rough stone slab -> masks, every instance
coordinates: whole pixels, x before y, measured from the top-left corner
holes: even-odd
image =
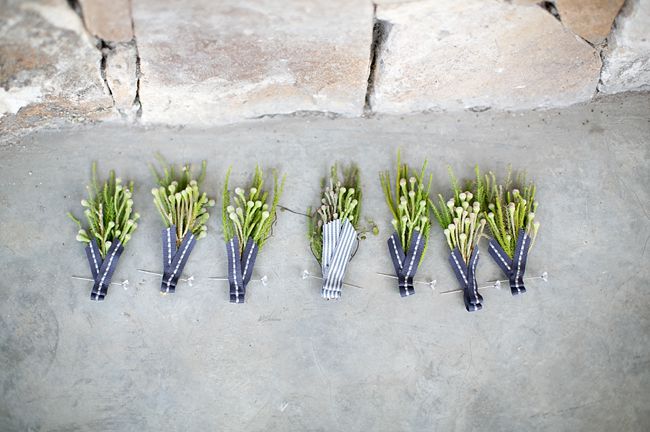
[[[129,42],[133,37],[130,0],[78,0],[82,10],[83,17],[86,27],[90,33],[97,37],[107,41],[118,42]]]
[[[512,110],[543,107],[565,106],[590,99],[596,90],[601,63],[596,51],[568,30],[545,10],[539,7],[519,6],[497,1],[471,0],[436,0],[381,6],[377,7],[377,18],[386,22],[387,35],[378,54],[371,105],[374,112],[399,113],[436,109],[494,108]]]
[[[594,44],[599,44],[609,35],[612,25],[625,0],[556,0],[555,4],[561,17],[562,23],[583,38]]]
[[[31,127],[57,118],[78,119],[92,119],[110,115],[113,103],[100,74],[101,54],[88,37],[79,18],[64,0],[43,0],[35,2],[5,1],[0,9],[0,113],[0,130],[7,131]]]
[[[223,123],[270,114],[291,113],[301,111],[324,111],[354,116],[362,114],[366,92],[373,21],[373,9],[370,2],[351,2],[344,0],[296,0],[280,2],[240,1],[231,0],[219,2],[200,0],[189,3],[169,0],[133,0],[134,27],[141,61],[140,99],[143,107],[142,121],[152,123],[189,124]]]
[[[624,7],[618,17],[607,47],[603,52],[604,63],[599,90],[605,93],[614,93],[626,91],[645,91],[650,90],[650,0],[629,0]]]
[[[132,118],[139,109],[139,105],[136,100],[138,87],[137,56],[137,51],[134,43],[120,43],[111,48],[105,48],[105,57],[106,61],[105,76],[106,82],[110,90],[117,110],[125,117]]]

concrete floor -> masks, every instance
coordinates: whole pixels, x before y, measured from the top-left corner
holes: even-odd
[[[38,132],[0,146],[0,266],[2,270],[0,312],[0,431],[448,431],[642,431],[650,429],[649,208],[650,97],[640,94],[601,100],[588,105],[544,112],[431,114],[400,118],[334,119],[319,117],[274,118],[207,130],[132,127],[112,125]],[[227,284],[204,279],[225,274],[226,257],[216,207],[208,237],[198,243],[184,274],[197,278],[193,288],[181,283],[174,295],[160,296],[158,278],[136,272],[137,268],[160,270],[160,221],[151,200],[152,181],[146,166],[157,150],[173,161],[210,161],[206,188],[213,196],[219,193],[227,165],[235,164],[235,180],[246,178],[256,161],[288,173],[284,205],[300,211],[317,200],[319,181],[330,159],[356,160],[361,166],[365,191],[364,213],[379,223],[381,234],[363,242],[349,269],[347,280],[366,289],[345,288],[341,302],[321,300],[318,282],[301,280],[301,269],[319,270],[308,249],[305,218],[285,212],[280,215],[274,237],[259,255],[256,273],[270,276],[269,286],[250,284],[246,305],[228,304]],[[528,264],[528,275],[549,271],[550,282],[530,281],[528,293],[513,298],[508,290],[484,290],[484,310],[471,314],[465,311],[461,295],[439,295],[456,287],[441,232],[436,228],[418,277],[438,279],[436,293],[420,285],[414,298],[400,298],[394,283],[375,274],[392,270],[385,244],[390,225],[376,173],[392,166],[399,145],[407,162],[429,158],[436,190],[447,190],[445,164],[452,164],[459,175],[470,175],[475,162],[485,169],[502,169],[509,163],[528,170],[539,186],[541,232]],[[118,267],[113,281],[130,280],[129,290],[112,286],[104,303],[89,301],[90,284],[70,277],[89,274],[82,246],[74,240],[77,227],[64,216],[67,210],[79,211],[92,160],[98,160],[102,171],[117,166],[122,177],[136,179],[135,204],[143,218]],[[478,270],[479,282],[502,276],[485,252]]]

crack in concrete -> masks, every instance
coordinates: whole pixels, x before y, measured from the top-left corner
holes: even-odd
[[[375,90],[375,82],[378,71],[378,66],[381,61],[381,55],[384,49],[384,45],[387,39],[389,33],[392,27],[391,23],[387,21],[377,19],[377,4],[373,2],[373,32],[370,50],[369,70],[367,82],[367,87],[365,97],[364,114],[368,115],[372,114],[372,102],[371,100]]]

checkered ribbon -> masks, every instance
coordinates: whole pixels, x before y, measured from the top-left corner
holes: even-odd
[[[346,269],[351,257],[353,245],[357,237],[357,233],[348,219],[345,219],[342,223],[339,218],[327,223],[323,227],[323,240],[322,267],[323,283],[321,292],[321,296],[326,299],[337,299],[341,297],[341,290]]]
[[[163,270],[163,275],[161,285],[161,292],[166,293],[174,293],[176,286],[196,242],[196,238],[191,232],[185,235],[180,247],[176,248],[176,226],[172,225],[162,231]]]
[[[86,248],[86,253],[94,282],[90,298],[97,301],[103,301],[107,293],[112,277],[124,248],[119,240],[114,240],[109,249],[106,258],[102,259],[96,240],[93,238],[90,243]]]
[[[242,254],[240,256],[240,250],[238,237],[236,236],[226,243],[228,261],[228,276],[230,291],[230,303],[244,303],[247,284],[250,282],[254,265],[259,248],[252,238],[249,238]]]
[[[494,239],[491,239],[489,243],[489,252],[495,261],[506,275],[508,277],[512,295],[515,295],[526,292],[523,279],[525,271],[528,253],[531,243],[531,239],[523,229],[519,231],[513,259],[511,259]]]
[[[413,279],[415,275],[425,247],[426,240],[420,232],[416,231],[413,237],[407,254],[404,253],[398,233],[394,232],[388,240],[388,247],[393,263],[398,280],[400,295],[404,297],[415,294]]]
[[[475,247],[468,264],[465,263],[458,248],[455,248],[450,255],[449,261],[454,271],[456,276],[464,291],[464,301],[466,309],[470,312],[482,309],[482,297],[478,292],[478,287],[476,279],[476,268],[479,257],[479,250]]]

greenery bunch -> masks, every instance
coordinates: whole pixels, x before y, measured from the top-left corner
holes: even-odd
[[[453,192],[453,196],[446,201],[442,195],[438,193],[438,205],[429,198],[429,204],[437,221],[443,230],[447,243],[451,250],[458,248],[464,261],[468,263],[475,248],[483,232],[486,223],[482,209],[480,192],[472,193],[470,183],[466,191],[462,190],[451,168],[448,169]]]
[[[191,164],[184,164],[178,170],[168,164],[159,154],[157,157],[161,166],[163,174],[159,173],[154,166],[150,164],[150,168],[159,186],[151,191],[154,198],[154,202],[167,229],[172,225],[176,226],[177,245],[179,246],[188,232],[194,234],[198,240],[207,235],[207,228],[206,224],[209,218],[208,207],[214,206],[216,201],[208,198],[205,192],[201,193],[199,189],[205,177],[207,162],[202,160],[201,171],[197,179],[193,178]]]
[[[429,176],[428,184],[425,188],[424,180],[427,163],[425,159],[420,173],[412,172],[406,164],[402,164],[400,152],[398,152],[394,189],[391,180],[390,172],[387,171],[380,173],[380,180],[386,201],[393,216],[392,225],[399,235],[403,250],[408,250],[414,232],[418,230],[427,240],[429,235],[431,221],[430,221],[427,203],[432,181],[432,175]]]
[[[122,245],[126,245],[131,238],[132,234],[137,227],[137,221],[141,216],[137,213],[133,213],[133,202],[132,198],[133,182],[129,181],[125,187],[120,178],[116,178],[114,170],[110,170],[108,180],[100,187],[97,176],[97,164],[93,161],[91,169],[91,184],[87,186],[89,197],[81,201],[82,206],[85,207],[84,214],[88,223],[88,227],[84,228],[80,220],[68,212],[68,216],[78,225],[79,229],[76,239],[84,243],[91,243],[91,238],[95,238],[102,258],[106,257],[108,251],[114,241],[119,240]]]
[[[270,236],[272,227],[276,217],[276,211],[279,200],[283,192],[285,181],[285,175],[280,182],[277,172],[273,170],[273,199],[269,205],[269,193],[264,190],[264,172],[257,166],[251,183],[245,190],[239,187],[235,188],[232,198],[229,189],[229,179],[232,168],[228,169],[225,180],[223,192],[223,207],[222,212],[224,237],[226,241],[230,241],[234,236],[238,237],[241,254],[247,242],[250,237],[261,248]]]
[[[322,249],[323,245],[322,230],[324,225],[336,219],[348,219],[358,233],[362,193],[360,183],[359,168],[354,164],[350,164],[347,168],[343,168],[343,174],[340,178],[337,165],[333,165],[330,170],[330,177],[322,179],[321,186],[322,190],[321,197],[321,205],[314,211],[308,209],[309,218],[308,233],[311,249],[319,263],[322,261]]]
[[[535,219],[538,203],[535,199],[536,187],[533,182],[527,182],[525,173],[519,173],[513,181],[512,171],[509,167],[504,184],[497,184],[495,173],[491,172],[482,177],[477,166],[476,168],[476,178],[477,192],[482,203],[484,214],[493,237],[508,255],[513,258],[520,230],[524,231],[532,239],[531,246],[534,244],[540,225]]]

